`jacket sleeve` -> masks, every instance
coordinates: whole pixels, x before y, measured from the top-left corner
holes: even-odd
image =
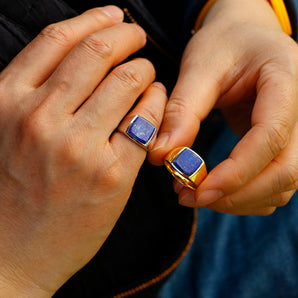
[[[0,0],[0,36],[1,40],[0,45],[0,73],[7,65],[46,25],[77,15],[74,11],[66,6],[62,1],[58,0],[25,0],[20,1]]]
[[[1,38],[0,49],[0,73],[4,69],[9,62],[18,54],[18,52],[22,50],[31,39],[30,37],[21,26],[20,26],[0,13],[0,34]]]
[[[185,15],[185,29],[189,32],[193,29],[196,19],[201,10],[207,1],[208,0],[188,0],[187,3],[187,7]],[[297,33],[298,31],[297,14],[298,16],[298,0],[284,0],[290,19],[291,24],[293,32],[292,34],[292,38],[297,41],[298,39]]]
[[[298,0],[284,0],[290,20],[293,32],[292,34],[292,38],[297,41],[298,39],[297,33],[298,29],[297,19],[298,11]]]

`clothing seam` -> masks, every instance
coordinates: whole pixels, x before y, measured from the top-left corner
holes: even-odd
[[[167,278],[170,274],[172,274],[181,263],[190,249],[194,241],[196,233],[197,225],[197,211],[195,207],[193,210],[193,219],[190,233],[188,237],[188,240],[182,251],[176,259],[165,269],[159,274],[154,276],[154,277],[146,282],[141,283],[137,286],[131,289],[112,296],[114,298],[123,298],[127,297],[132,296],[150,288],[151,287],[161,282]]]

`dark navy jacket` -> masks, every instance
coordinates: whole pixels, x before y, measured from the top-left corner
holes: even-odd
[[[189,248],[193,239],[196,223],[195,213],[192,209],[179,206],[177,202],[177,198],[172,189],[172,179],[163,167],[154,167],[145,162],[140,172],[127,206],[111,234],[96,256],[82,269],[76,274],[56,293],[54,297],[125,297],[131,295],[135,297],[153,297],[163,282],[176,267]],[[163,82],[170,91],[177,77],[180,58],[186,43],[191,36],[191,30],[198,13],[206,1],[202,0],[175,1],[165,0],[87,0],[81,1],[63,0],[0,0],[0,71],[10,62],[13,57],[41,31],[47,25],[76,15],[91,7],[115,4],[124,9],[126,16],[126,21],[139,23],[146,31],[148,35],[148,45],[136,55],[149,58],[154,64],[157,70],[157,79]],[[201,138],[199,151],[202,156],[214,139],[208,135],[204,135],[204,126],[200,132]],[[291,22],[297,24],[292,1],[287,1],[287,6],[291,14]]]

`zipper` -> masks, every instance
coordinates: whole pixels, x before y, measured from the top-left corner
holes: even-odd
[[[168,51],[167,51],[157,42],[156,41],[153,37],[146,32],[147,38],[161,53],[167,57],[173,62],[178,65],[179,65],[179,61],[173,56],[168,53]],[[138,23],[134,17],[132,15],[128,8],[123,8],[123,10],[125,14],[132,23],[138,24]]]
[[[194,217],[191,230],[190,236],[187,244],[182,252],[178,258],[165,270],[160,274],[148,281],[134,288],[113,296],[113,298],[124,298],[138,293],[149,288],[150,287],[160,282],[172,273],[182,261],[191,247],[195,237],[197,222],[197,213],[195,208],[194,211]]]

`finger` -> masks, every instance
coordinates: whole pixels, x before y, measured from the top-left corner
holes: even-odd
[[[138,115],[144,118],[151,123],[158,130],[161,124],[163,117],[165,105],[167,101],[166,91],[163,85],[159,83],[153,83],[147,90],[144,94],[139,102],[136,106],[123,120],[119,127],[119,131],[115,132],[112,136],[110,140],[110,145],[114,151],[118,154],[123,161],[125,161],[126,165],[125,169],[129,172],[133,174],[133,177],[135,177],[138,171],[146,156],[146,151],[140,146],[130,139],[125,133],[127,127],[133,116]]]
[[[288,203],[295,193],[295,190],[278,193],[268,196],[262,193],[256,194],[252,197],[250,196],[248,203],[245,204],[246,198],[242,195],[246,193],[243,191],[239,192],[226,196],[219,200],[208,205],[204,206],[217,212],[238,215],[269,215],[277,209],[275,208],[284,206]],[[189,207],[193,207],[193,204],[184,203],[182,205]]]
[[[54,107],[58,113],[74,113],[80,105],[91,95],[96,87],[105,76],[111,68],[145,45],[146,39],[144,31],[137,25],[133,24],[122,23],[100,31],[90,35],[77,45],[63,61],[45,84],[44,87],[49,94],[47,101],[49,105]]]
[[[262,172],[236,192],[222,198],[220,204],[224,204],[238,210],[251,208],[249,209],[265,207],[280,207],[287,204],[298,187],[298,157],[293,155],[283,156],[286,154],[280,154],[284,157],[279,156],[266,167]]]
[[[269,206],[263,206],[263,204],[258,204],[262,206],[245,205],[241,206],[238,205],[239,200],[236,200],[236,204],[232,197],[234,194],[230,196],[226,196],[214,202],[204,206],[199,206],[198,202],[196,201],[195,192],[183,186],[181,190],[180,186],[177,190],[179,191],[179,203],[184,206],[193,208],[198,207],[206,207],[217,212],[236,215],[260,215],[264,216],[271,215],[276,209],[276,207]]]
[[[270,206],[280,207],[286,204],[298,187],[298,125],[296,125],[287,148],[274,158],[272,162],[262,171],[248,183],[236,192],[228,196],[228,204],[233,205],[238,209],[245,208],[254,208]]]
[[[209,204],[217,200],[226,195],[233,193],[247,183],[267,166],[275,156],[288,145],[289,137],[292,133],[297,117],[296,84],[293,76],[278,72],[270,70],[270,78],[263,78],[263,85],[261,81],[257,99],[252,115],[252,128],[235,147],[228,159],[224,161],[211,171],[208,176],[199,187],[197,191],[197,200]]]
[[[86,36],[100,30],[111,26],[123,20],[123,12],[115,6],[105,6],[107,7],[91,9],[81,15],[58,23],[52,24],[45,28],[12,62],[3,72],[3,75],[9,76],[14,83],[20,83],[34,87],[41,85],[50,75],[74,46]]]
[[[152,157],[154,164],[162,164],[164,156],[172,149],[181,146],[191,146],[199,130],[201,121],[207,116],[215,104],[220,95],[227,88],[228,76],[235,72],[235,65],[230,61],[233,59],[223,59],[224,51],[220,51],[211,55],[209,49],[205,49],[204,42],[200,42],[200,39],[204,40],[204,31],[202,30],[192,39],[185,52],[182,61],[179,76],[166,108],[164,120],[154,149],[154,153]]]
[[[109,139],[110,135],[118,126],[120,121],[127,113],[129,111],[136,100],[152,82],[155,77],[155,71],[153,65],[146,59],[138,58],[117,67],[111,72],[97,88],[92,95],[75,114],[74,121],[80,127],[95,128],[97,132],[100,132],[100,138],[104,140]],[[152,101],[151,97],[148,98]]]
[[[246,205],[238,204],[239,200],[232,198],[237,195],[239,199],[239,194],[233,194],[229,196],[226,196],[210,204],[203,206],[199,206],[196,200],[195,192],[183,187],[179,187],[176,192],[179,192],[179,203],[184,206],[193,208],[198,207],[206,207],[214,211],[222,213],[237,215],[256,215],[267,216],[272,214],[276,209],[277,205],[273,206],[264,206],[264,204],[253,204]],[[288,200],[293,196],[293,191],[287,192],[282,194],[278,194],[271,198],[272,201],[283,200],[283,201]],[[264,197],[261,198],[264,199]]]
[[[292,191],[288,191],[276,194],[269,198],[267,201],[271,206],[282,207],[289,203],[289,202],[292,198],[296,192],[296,190],[290,190]]]
[[[218,212],[231,214],[238,215],[271,215],[275,211],[277,207],[282,207],[286,205],[291,199],[296,192],[292,190],[290,191],[284,192],[272,195],[268,197],[262,196],[260,202],[255,201],[251,201],[251,204],[238,204],[240,200],[235,199],[235,195],[227,196],[213,203],[206,206],[211,209]]]
[[[269,207],[279,207],[287,204],[290,199],[297,189],[298,187],[298,154],[297,150],[298,146],[298,125],[296,125],[292,135],[288,146],[262,171],[255,177],[237,191],[229,195],[224,196],[212,205],[220,210],[226,210],[229,214],[231,211],[248,210]],[[180,202],[182,205],[194,207],[202,207],[210,204],[208,200],[204,200],[204,197],[200,199],[200,192],[195,193],[185,189],[179,191]],[[210,190],[212,196],[214,191],[215,190]]]
[[[267,207],[255,209],[242,209],[238,210],[234,209],[222,209],[218,208],[217,203],[217,202],[207,206],[207,208],[217,212],[228,214],[240,216],[245,216],[249,215],[256,216],[267,216],[271,215],[275,212],[277,208],[275,207]]]

